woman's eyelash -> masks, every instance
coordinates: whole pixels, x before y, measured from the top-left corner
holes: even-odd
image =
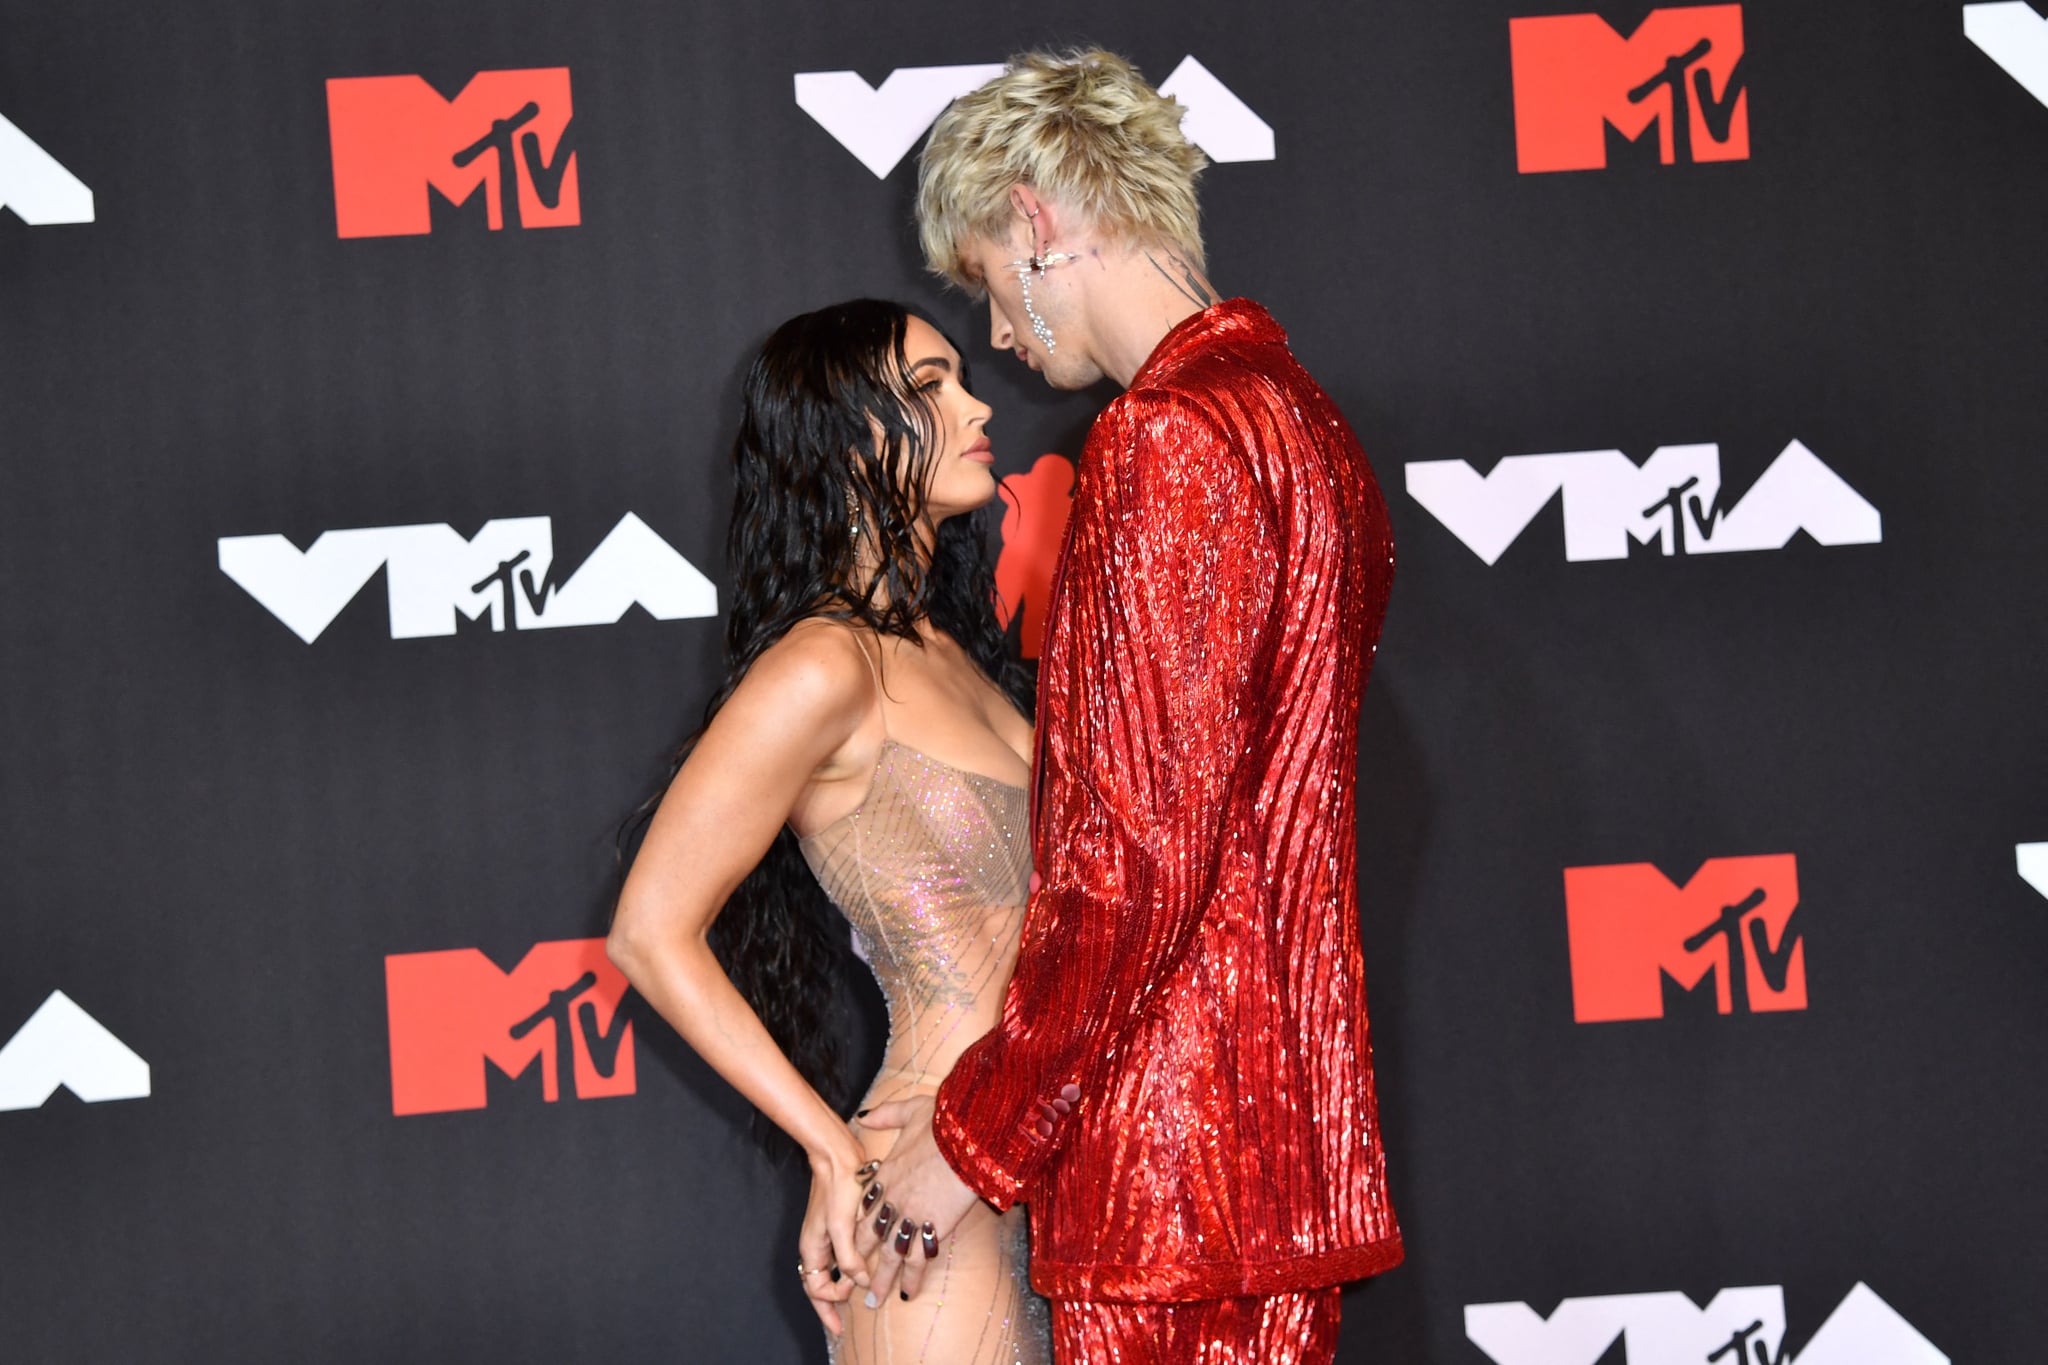
[[[933,378],[918,385],[918,391],[922,392],[935,391],[943,386],[943,378]]]

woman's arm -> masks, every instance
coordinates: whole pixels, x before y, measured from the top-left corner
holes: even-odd
[[[836,1312],[822,1299],[845,1298],[863,1267],[854,1246],[853,1225],[861,1188],[852,1173],[867,1159],[849,1128],[793,1066],[723,971],[709,947],[708,930],[733,890],[759,861],[811,784],[857,779],[867,772],[845,754],[873,705],[874,681],[851,633],[832,627],[800,627],[763,654],[712,721],[660,803],[623,889],[607,944],[608,954],[633,985],[711,1067],[806,1151],[815,1179],[803,1250],[806,1264],[822,1269],[835,1262],[850,1273],[835,1288],[823,1274],[807,1276],[805,1285],[829,1330],[839,1331]]]

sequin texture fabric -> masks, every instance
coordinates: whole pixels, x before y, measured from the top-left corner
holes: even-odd
[[[799,842],[820,884],[853,926],[856,948],[871,966],[888,1005],[891,1032],[883,1062],[862,1107],[934,1092],[963,1049],[994,1022],[1014,962],[1029,875],[1028,793],[1019,787],[948,765],[893,740],[885,740],[864,801],[854,811]],[[1046,1307],[1027,1280],[1028,1232],[1022,1212],[977,1208],[943,1244],[917,1298],[867,1309],[858,1298],[839,1307],[846,1331],[830,1344],[834,1365],[1051,1365]],[[890,1138],[877,1134],[869,1144],[869,1156],[885,1156]]]
[[[1284,1294],[1378,1273],[1402,1259],[1378,1128],[1355,888],[1356,717],[1393,578],[1391,527],[1367,460],[1340,412],[1295,361],[1278,326],[1258,304],[1231,299],[1176,326],[1089,432],[1041,652],[1033,833],[1039,874],[1000,1023],[960,1058],[940,1090],[934,1134],[952,1166],[998,1208],[1028,1198],[1033,1226],[1032,1283],[1055,1300],[1176,1301]]]
[[[1051,1311],[1056,1359],[1096,1365],[1327,1365],[1334,1359],[1341,1311],[1338,1289],[1331,1287],[1309,1292],[1179,1303],[1057,1302]]]

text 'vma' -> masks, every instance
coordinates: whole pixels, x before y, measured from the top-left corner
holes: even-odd
[[[795,102],[878,178],[886,178],[955,99],[972,91],[1004,72],[1001,63],[895,68],[877,87],[850,70],[797,73],[794,78]],[[1181,131],[1214,162],[1269,161],[1276,159],[1273,128],[1191,54],[1158,86],[1159,93],[1175,100],[1185,111]]]
[[[1753,1285],[1720,1290],[1703,1308],[1681,1291],[1647,1292],[1565,1298],[1547,1318],[1522,1301],[1466,1305],[1464,1312],[1466,1337],[1497,1365],[1599,1365],[1619,1359],[1612,1348],[1623,1342],[1627,1365],[1795,1365],[1788,1345],[1784,1290],[1781,1285]],[[1866,1284],[1858,1282],[1797,1354],[1797,1365],[1949,1365],[1949,1358]]]
[[[88,1103],[149,1097],[151,1090],[150,1064],[62,991],[56,989],[0,1048],[0,1111],[39,1108],[61,1088]]]
[[[556,574],[550,517],[490,520],[469,540],[444,523],[325,531],[304,551],[280,534],[223,537],[218,542],[219,568],[302,639],[313,643],[378,571],[386,572],[390,636],[394,639],[454,635],[458,616],[474,621],[487,618],[494,631],[616,624],[635,604],[660,621],[717,615],[716,586],[637,516],[629,512],[566,580]]]
[[[1784,549],[1800,531],[1822,546],[1874,544],[1883,540],[1880,511],[1798,440],[1791,441],[1743,496],[1732,504],[1723,497],[1719,447],[1713,444],[1663,446],[1639,466],[1619,449],[1506,457],[1483,477],[1465,460],[1416,461],[1405,466],[1406,491],[1483,561],[1494,565],[1550,501],[1562,494],[1565,559],[1572,562],[1626,559],[1632,542],[1657,546],[1664,556]]]
[[[90,188],[13,122],[0,113],[0,208],[8,209],[30,226],[91,223],[95,217],[94,196]]]

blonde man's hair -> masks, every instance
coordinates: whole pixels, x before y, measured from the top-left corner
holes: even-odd
[[[974,239],[1006,242],[1011,234],[1010,188],[1019,184],[1087,216],[1095,226],[1125,244],[1174,246],[1205,272],[1195,181],[1208,159],[1181,133],[1182,106],[1157,92],[1124,58],[1100,48],[1057,53],[1032,51],[1012,58],[1001,75],[955,101],[938,120],[920,156],[917,213],[925,261],[933,272],[970,291],[980,283],[967,275],[962,251]]]

